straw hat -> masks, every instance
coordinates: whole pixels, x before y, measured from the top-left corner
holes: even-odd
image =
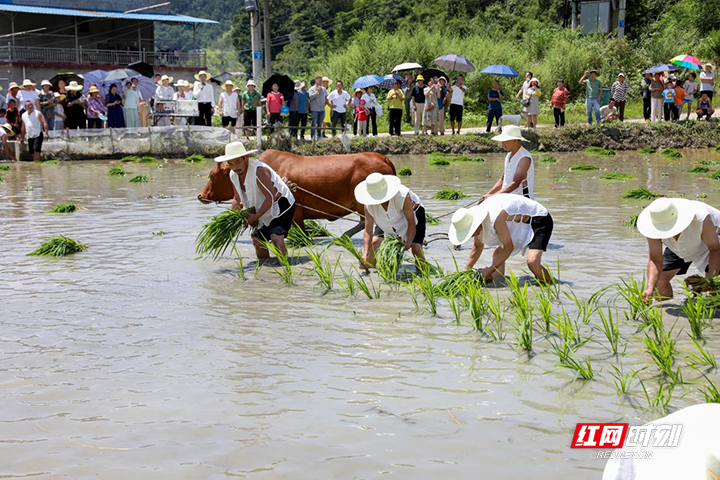
[[[15,88],[19,88],[18,84],[15,82],[10,82],[9,85],[8,89],[11,90]]]
[[[232,81],[228,79],[224,84],[224,86],[232,86],[234,89],[235,85]]]
[[[709,63],[707,63],[703,66],[708,67],[712,68],[713,66],[713,64],[708,62]]]
[[[171,76],[166,75],[162,75],[159,82],[160,84],[166,80],[168,80],[171,84],[173,81],[175,79]]]
[[[454,213],[451,220],[451,225],[448,233],[450,242],[455,245],[461,245],[471,238],[488,215],[488,208],[483,208],[480,204],[469,208],[461,208]]]
[[[294,83],[294,90],[300,90],[301,88],[301,81],[299,80],[295,80]]]
[[[90,87],[88,91],[89,94],[98,93],[100,93],[100,90],[94,85]]]
[[[206,71],[202,70],[193,76],[199,81],[203,81],[200,78],[200,76],[205,75],[207,78],[208,79],[211,77],[209,73]]]
[[[246,82],[246,87],[252,86],[256,86],[256,82],[255,84],[254,80],[251,79]]]
[[[37,85],[29,79],[25,79],[22,84],[22,87],[26,87],[29,86],[34,87]]]
[[[73,91],[79,91],[83,89],[83,86],[78,84],[77,81],[71,81],[69,85],[66,86],[66,90]]]
[[[177,87],[188,87],[191,85],[187,81],[183,79],[179,79],[177,83],[173,84]]]
[[[361,93],[363,93],[363,90],[361,88],[357,88],[354,90],[354,94]]]
[[[379,205],[393,198],[398,192],[401,185],[401,181],[398,176],[390,175],[383,175],[377,172],[369,174],[366,180],[358,184],[355,188],[354,193],[356,200],[364,205]]]
[[[621,71],[618,75],[618,77],[623,77],[624,79],[625,75],[623,72],[622,73]]]
[[[6,132],[8,137],[12,137],[16,134],[15,133],[12,126],[8,123],[7,123],[0,125],[5,131]]]
[[[322,77],[322,82],[325,82],[332,83],[332,82],[330,78],[325,76],[326,77]]]
[[[255,154],[259,151],[256,149],[247,151],[244,144],[238,141],[239,142],[232,142],[226,145],[225,150],[225,155],[220,156],[215,158],[215,162],[220,163],[242,157],[246,156],[250,156]]]
[[[525,140],[522,135],[522,131],[520,127],[515,125],[507,125],[502,127],[502,133],[492,138],[493,141],[503,142],[513,140]]]
[[[54,96],[55,98],[58,102],[62,102],[66,97],[67,96],[58,92],[54,92]]]
[[[676,198],[659,198],[646,207],[640,214],[637,221],[637,228],[640,233],[647,238],[656,239],[667,239],[679,234],[689,227],[699,208],[691,201],[686,199]]]
[[[41,85],[42,86],[51,86],[52,88],[52,84],[49,80],[45,79],[46,80],[42,80]]]
[[[416,77],[416,81],[424,81],[424,77],[421,75],[419,75]]]

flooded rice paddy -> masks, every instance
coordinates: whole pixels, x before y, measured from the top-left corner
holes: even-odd
[[[559,368],[548,338],[536,330],[532,356],[517,347],[512,308],[504,314],[504,341],[493,342],[473,329],[466,311],[458,324],[445,300],[438,300],[438,315],[431,316],[421,295],[416,309],[406,288],[383,285],[375,272],[368,279],[381,290],[380,299],[349,295],[338,286],[324,295],[303,254],[294,269],[294,286],[285,286],[276,269],[266,266],[254,272],[253,250],[246,236],[238,247],[245,259],[246,281],[239,278],[231,252],[218,261],[195,258],[194,240],[202,225],[225,206],[204,206],[195,200],[213,163],[193,164],[171,161],[161,165],[112,162],[64,162],[60,165],[14,164],[14,170],[0,172],[0,236],[3,248],[0,264],[0,478],[210,479],[219,478],[279,479],[284,478],[515,478],[554,479],[599,478],[604,464],[592,449],[569,449],[576,422],[644,422],[663,415],[650,409],[637,378],[630,382],[630,396],[617,393],[611,365],[628,372],[646,367],[639,375],[652,395],[662,380],[646,348],[637,322],[622,317],[626,306],[612,289],[598,302],[601,307],[617,304],[623,353],[616,357],[609,352],[596,315],[579,329],[590,341],[578,350],[578,359],[591,358],[595,378],[582,382],[572,370]],[[685,151],[681,160],[623,152],[612,158],[557,153],[558,164],[536,164],[536,195],[554,216],[555,230],[544,261],[555,271],[559,260],[562,289],[584,298],[631,275],[642,277],[647,262],[646,241],[622,222],[650,202],[621,199],[626,190],[639,187],[670,195],[701,196],[711,205],[720,205],[720,184],[705,174],[686,173],[701,160],[720,160],[714,151]],[[393,157],[397,168],[407,164],[414,172],[402,181],[421,196],[429,213],[440,215],[467,203],[429,199],[439,189],[456,188],[473,197],[485,193],[501,174],[502,155],[488,155],[484,163],[461,162],[430,168],[427,157]],[[692,349],[687,319],[681,313],[682,290],[676,285],[676,299],[665,309],[664,324],[678,339],[674,366],[682,366],[684,381],[704,380],[681,355]],[[88,245],[88,251],[63,258],[27,257],[45,237],[65,235]],[[425,254],[446,270],[454,270],[453,254],[462,266],[470,249],[453,251],[445,241],[431,243]],[[677,385],[669,405],[671,410],[705,401],[698,384]],[[357,263],[339,247],[330,247],[327,256],[348,271]],[[43,213],[55,205],[72,201],[85,209],[68,215]],[[719,355],[717,328],[705,331],[707,351]],[[635,180],[607,181],[598,177],[609,170],[633,175]],[[574,319],[577,307],[563,294],[554,309],[565,308]],[[524,275],[523,258],[512,257],[507,270]],[[568,171],[571,164],[595,164],[601,171]],[[125,178],[106,175],[113,165],[133,172]],[[335,221],[329,229],[338,234],[352,224]],[[148,184],[128,183],[133,175],[148,175]],[[447,217],[444,225],[429,228],[428,233],[447,231]],[[478,265],[489,265],[490,252],[485,252]],[[493,290],[506,303],[507,288]]]

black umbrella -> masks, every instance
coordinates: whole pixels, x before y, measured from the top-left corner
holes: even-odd
[[[131,69],[146,77],[151,78],[154,76],[154,70],[153,66],[145,62],[136,62],[128,65],[127,68]]]
[[[71,81],[75,81],[79,84],[84,84],[84,80],[82,76],[71,72],[62,72],[64,73],[59,73],[54,76],[49,80],[52,84],[52,90],[57,92],[58,88],[58,83],[60,80],[64,80],[66,85],[70,83]]]
[[[426,82],[431,78],[434,77],[445,77],[449,84],[449,81],[450,77],[447,74],[442,71],[438,69],[431,68],[427,68],[421,72],[421,74],[424,78]]]
[[[265,97],[272,90],[272,86],[274,83],[278,83],[279,88],[283,93],[288,92],[294,92],[294,87],[295,83],[291,78],[286,75],[275,74],[270,77],[263,83],[262,92],[262,96]]]

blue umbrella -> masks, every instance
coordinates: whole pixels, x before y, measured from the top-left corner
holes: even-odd
[[[352,87],[353,89],[360,88],[362,89],[373,86],[378,86],[382,82],[383,78],[377,75],[367,75],[357,79],[354,83]]]
[[[379,88],[385,89],[389,90],[393,88],[393,84],[397,81],[401,82],[401,87],[404,88],[406,87],[406,83],[403,77],[399,75],[395,74],[388,74],[381,78],[383,79],[379,85]]]
[[[656,65],[645,71],[645,73],[648,73],[652,74],[657,73],[662,73],[666,71],[677,71],[678,69],[675,65],[669,64],[659,64],[661,65]]]
[[[449,54],[438,57],[433,61],[442,68],[448,69],[453,71],[466,72],[474,72],[476,69],[472,63],[466,58],[460,55]]]
[[[518,72],[517,72],[512,68],[506,65],[490,65],[479,72],[481,73],[494,75],[504,77],[515,77],[519,76]]]

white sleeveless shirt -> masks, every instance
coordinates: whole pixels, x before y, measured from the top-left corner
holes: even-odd
[[[281,197],[286,197],[291,207],[295,202],[294,196],[288,187],[271,167],[255,159],[250,159],[248,165],[244,186],[245,190],[241,189],[239,176],[232,170],[230,172],[230,179],[242,202],[243,208],[249,208],[254,207],[256,211],[260,209],[265,200],[270,193],[266,188],[262,188],[258,186],[257,177],[257,168],[265,168],[270,172],[271,180]],[[267,226],[276,218],[286,212],[281,212],[277,200],[279,199],[273,199],[272,207],[259,218],[259,226]]]
[[[401,185],[399,191],[393,198],[389,200],[387,211],[380,205],[368,205],[366,208],[374,219],[376,224],[387,234],[393,234],[399,237],[404,241],[407,241],[407,235],[408,223],[403,212],[403,205],[408,194],[412,202],[419,206],[423,206],[419,197],[406,187]],[[414,218],[417,225],[417,215],[414,211]]]
[[[534,190],[534,162],[530,153],[525,148],[521,147],[513,156],[510,152],[506,155],[504,167],[504,174],[502,188],[507,187],[513,180],[519,163],[522,158],[527,157],[531,160],[531,164],[528,170],[526,180],[515,190],[508,193],[526,196],[531,199],[535,199]],[[528,194],[524,195],[524,189],[527,188]]]
[[[706,217],[710,216],[713,224],[716,228],[720,228],[720,210],[710,206],[702,202],[688,200],[696,209],[693,219],[689,227],[682,232],[676,241],[675,238],[663,239],[662,243],[673,252],[687,262],[692,262],[703,275],[709,263],[709,251],[707,246],[702,240],[702,225]]]
[[[498,194],[490,197],[481,204],[488,210],[488,215],[483,223],[482,243],[488,246],[503,246],[502,242],[499,238],[495,229],[495,223],[500,213],[504,210],[509,216],[520,215],[533,217],[548,216],[548,210],[538,202],[516,194]],[[510,255],[515,255],[519,253],[525,254],[524,248],[534,239],[534,233],[530,223],[514,222],[506,222],[513,244],[513,251]]]

